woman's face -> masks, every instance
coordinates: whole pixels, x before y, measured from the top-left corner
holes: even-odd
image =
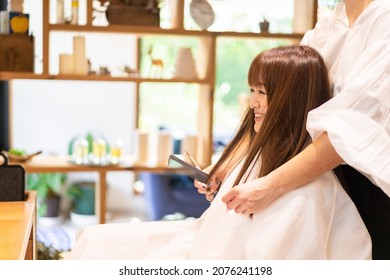
[[[250,108],[253,109],[254,113],[254,118],[255,122],[254,129],[257,132],[259,132],[261,126],[265,115],[267,111],[268,105],[267,98],[267,94],[264,86],[260,85],[259,87],[251,87],[250,90],[251,94],[250,95]]]

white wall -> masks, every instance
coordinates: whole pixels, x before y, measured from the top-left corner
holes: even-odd
[[[42,150],[46,153],[63,154],[67,153],[70,140],[77,135],[84,135],[88,132],[99,134],[103,136],[109,141],[118,137],[122,138],[125,143],[125,152],[129,153],[131,145],[131,134],[134,127],[134,92],[133,85],[129,83],[95,82],[63,81],[19,80],[12,83],[12,146],[16,148],[23,148],[30,152]]]
[[[96,82],[64,81],[19,80],[13,82],[12,87],[13,91],[12,96],[12,146],[16,148],[22,148],[30,152],[41,150],[46,154],[67,154],[69,142],[74,136],[79,134],[84,135],[89,131],[103,135],[109,140],[119,137],[123,139],[125,153],[130,153],[134,120],[134,86],[130,83]],[[130,216],[135,215],[136,209],[131,208],[133,204],[132,193],[132,185],[135,175],[128,172],[110,172],[107,177],[108,188],[107,193],[107,208],[110,213],[119,209],[128,211]],[[97,173],[68,173],[68,183],[76,181],[97,180]]]

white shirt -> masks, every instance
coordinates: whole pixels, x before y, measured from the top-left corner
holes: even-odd
[[[386,1],[377,1],[372,2],[350,27],[349,25],[344,2],[340,3],[329,17],[325,18],[317,23],[315,28],[305,34],[302,43],[313,47],[321,53],[327,64],[334,89],[334,98],[313,111],[309,113],[307,128],[313,140],[326,131],[333,146],[345,162],[363,173],[374,183],[390,196],[390,4]]]

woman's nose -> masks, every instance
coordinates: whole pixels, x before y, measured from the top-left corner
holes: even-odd
[[[250,108],[252,109],[259,108],[260,107],[260,103],[257,101],[250,100]]]

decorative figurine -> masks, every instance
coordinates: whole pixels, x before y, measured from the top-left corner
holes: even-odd
[[[164,63],[162,59],[158,58],[154,58],[152,54],[153,50],[153,49],[151,46],[148,51],[148,55],[151,61],[151,64],[149,70],[149,76],[161,76],[163,67],[164,67]]]

